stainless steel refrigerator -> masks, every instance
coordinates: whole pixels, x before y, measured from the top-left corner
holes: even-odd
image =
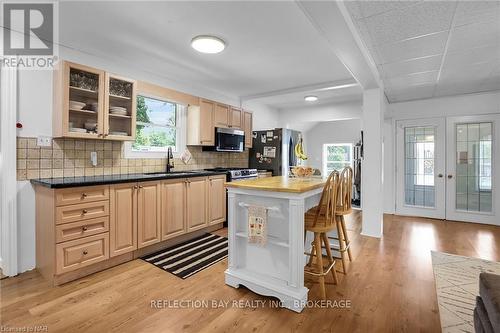
[[[257,131],[253,131],[253,142],[252,147],[249,152],[249,167],[254,169],[272,171],[273,176],[288,176],[290,171],[290,167],[297,165],[297,158],[294,151],[295,146],[301,136],[301,132],[289,129],[279,128],[269,130]]]

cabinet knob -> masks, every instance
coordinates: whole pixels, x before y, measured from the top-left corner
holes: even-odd
[[[81,197],[82,195],[82,198],[86,198],[87,196],[87,194],[86,193],[82,193]]]
[[[138,187],[139,189],[143,188],[143,186],[139,185]]]
[[[83,250],[82,254],[83,252],[83,255],[87,255],[88,253],[88,251],[87,250]]]
[[[82,229],[82,231],[86,231],[89,229],[85,226],[83,226]]]
[[[86,214],[89,212],[85,209],[83,210],[82,211],[82,215]]]
[[[448,174],[447,178],[450,179],[454,178],[453,177],[453,175],[449,174]]]

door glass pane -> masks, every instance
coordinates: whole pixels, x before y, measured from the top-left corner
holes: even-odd
[[[435,127],[409,127],[405,129],[405,201],[406,205],[426,207],[435,207],[434,167]]]
[[[492,122],[486,123],[478,123],[456,124],[456,177],[455,181],[456,187],[456,209],[460,210],[471,211],[492,212],[492,183],[491,179],[492,157]]]

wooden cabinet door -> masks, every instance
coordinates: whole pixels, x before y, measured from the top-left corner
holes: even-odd
[[[137,194],[136,183],[126,183],[124,184],[118,184],[110,187],[110,255],[111,257],[123,254],[137,249]]]
[[[251,148],[252,146],[252,121],[253,121],[252,117],[252,113],[244,111],[243,112],[243,127],[245,135],[245,148]]]
[[[137,231],[138,249],[159,242],[161,239],[161,218],[160,208],[161,202],[160,183],[158,180],[153,182],[143,182],[138,184],[137,195],[137,212],[138,216],[137,221]]]
[[[187,232],[197,230],[203,228],[207,225],[207,202],[206,198],[207,188],[207,180],[204,176],[203,178],[191,178],[187,179],[186,192],[187,190],[186,201],[187,199],[186,206],[187,228]]]
[[[239,109],[232,107],[231,106],[230,113],[230,120],[229,127],[241,129],[242,127],[242,111]]]
[[[225,221],[226,217],[226,192],[224,184],[226,179],[226,176],[215,176],[209,178],[208,185],[208,220],[209,224],[215,224],[220,223]]]
[[[202,100],[200,102],[200,145],[214,146],[215,142],[214,116],[214,110],[215,106],[213,102]]]
[[[220,104],[216,104],[215,106],[214,121],[214,126],[217,127],[229,127],[229,106]]]
[[[162,182],[161,187],[161,239],[164,240],[186,233],[186,191],[187,181],[184,179],[176,179],[174,180],[167,180]]]

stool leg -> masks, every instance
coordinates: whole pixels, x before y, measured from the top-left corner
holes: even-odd
[[[311,255],[309,256],[309,260],[307,266],[310,267],[312,266],[314,255],[315,257],[316,250],[314,241],[312,242],[311,243]]]
[[[331,250],[329,241],[327,236],[326,233],[322,233],[321,236],[323,240],[324,245],[326,250],[330,266],[334,261]],[[338,283],[335,267],[334,265],[331,270],[333,279],[335,284],[337,285]]]
[[[345,252],[344,236],[342,232],[342,228],[340,220],[340,216],[336,216],[336,221],[338,237],[339,245],[339,251],[341,255],[342,265],[344,274],[347,274],[345,258]]]
[[[319,282],[321,294],[322,299],[326,299],[325,280],[325,278],[323,272],[323,268],[322,251],[320,235],[319,233],[314,233],[316,252],[317,267],[319,276]]]
[[[352,261],[352,256],[349,244],[350,244],[350,241],[348,237],[347,230],[345,223],[345,220],[343,214],[341,217],[341,220],[343,231],[344,236],[346,245],[348,247],[347,249],[349,260]]]

